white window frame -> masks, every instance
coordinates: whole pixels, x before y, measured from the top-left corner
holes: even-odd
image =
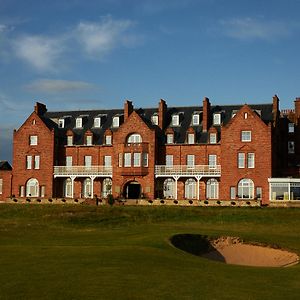
[[[251,142],[252,138],[252,132],[248,130],[243,131],[245,130],[241,131],[241,141],[244,142]]]
[[[245,153],[243,152],[239,152],[238,155],[238,168],[245,168]]]
[[[167,136],[167,144],[173,144],[174,142],[174,134],[172,133],[168,133]]]
[[[3,180],[4,179],[0,178],[0,194],[4,193],[3,192]]]
[[[38,145],[38,136],[36,135],[31,135],[30,138],[30,144],[31,146]]]
[[[107,167],[111,167],[112,165],[112,157],[107,155],[105,155],[104,158],[104,166]]]
[[[289,123],[288,126],[288,133],[294,133],[295,130],[293,129],[295,129],[294,124],[295,123]]]
[[[236,187],[235,186],[231,186],[230,189],[230,199],[232,200],[236,199]]]
[[[40,155],[36,155],[35,157],[34,155],[34,169],[40,169]]]
[[[209,199],[218,199],[219,197],[219,183],[215,178],[211,178],[207,181],[206,186],[206,197]]]
[[[186,159],[187,167],[192,168],[195,166],[195,155],[191,154],[190,154],[186,156]]]
[[[28,180],[26,184],[26,197],[39,197],[39,183],[37,179],[33,178],[32,178]]]
[[[238,184],[238,195],[239,199],[254,199],[254,184],[252,180],[247,178],[240,180]]]
[[[129,151],[128,153],[124,153],[124,167],[131,167],[131,154]]]
[[[119,167],[122,167],[123,165],[123,153],[119,153],[119,157],[118,162]]]
[[[172,126],[179,126],[179,122],[180,124],[179,119],[179,114],[175,114],[177,115],[172,115]]]
[[[67,146],[73,146],[73,136],[72,135],[68,135],[67,138]]]
[[[157,114],[153,114],[155,115],[152,115],[151,120],[153,125],[159,125],[159,116]]]
[[[32,169],[32,156],[31,155],[27,155],[26,158],[26,169]]]
[[[213,125],[221,125],[221,113],[214,113],[213,116]]]
[[[73,197],[72,192],[72,182],[71,178],[66,178],[68,179],[64,180],[63,187],[63,191],[64,197],[68,198],[72,198]]]
[[[105,144],[108,145],[112,145],[112,135],[106,135],[105,138]]]
[[[217,134],[215,133],[210,133],[209,136],[209,143],[212,144],[216,144],[217,142]]]
[[[82,117],[77,117],[76,120],[76,128],[82,128]]]
[[[134,134],[130,134],[127,139],[127,143],[130,144],[135,144],[142,143],[142,139],[141,135],[137,133],[132,133]]]
[[[255,168],[255,153],[247,153],[247,167],[250,168]]]
[[[148,167],[148,153],[142,153],[142,163],[143,167]]]
[[[86,145],[88,146],[92,146],[93,142],[93,136],[91,135],[86,135]]]
[[[168,155],[170,154],[166,155],[166,166],[168,167],[172,167],[173,165],[173,155]]]
[[[119,121],[120,117],[118,116],[114,116],[112,122],[112,127],[116,127],[114,128],[119,127]]]
[[[197,187],[196,180],[194,178],[190,178],[185,181],[185,198],[188,199],[196,199],[197,195]]]
[[[136,167],[140,167],[141,165],[141,153],[133,153],[133,166]]]
[[[84,156],[84,166],[87,167],[91,167],[92,165],[92,156]]]
[[[72,156],[66,156],[66,165],[67,167],[71,167],[73,163],[73,159]]]
[[[194,125],[195,126],[200,124],[200,114],[196,113],[194,115],[193,113],[192,120],[192,125]]]
[[[195,144],[195,134],[193,133],[188,133],[187,138],[188,145],[189,144]]]
[[[208,157],[208,164],[210,169],[215,168],[216,168],[217,164],[217,155],[215,154],[209,154]]]
[[[94,121],[93,127],[96,128],[100,128],[101,126],[101,117],[96,117],[95,116]]]
[[[58,127],[60,128],[64,128],[65,124],[65,119],[62,118],[58,120]]]

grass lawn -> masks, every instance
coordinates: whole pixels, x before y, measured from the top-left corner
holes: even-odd
[[[200,258],[181,251],[170,245],[169,238],[176,233],[194,233],[213,236],[227,235],[240,237],[247,241],[257,241],[281,246],[293,250],[300,255],[300,209],[211,207],[97,207],[78,205],[18,205],[0,204],[0,299],[147,299],[299,299],[300,291],[300,265],[287,268],[248,267],[228,265]]]

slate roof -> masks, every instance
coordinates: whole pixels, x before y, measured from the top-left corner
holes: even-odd
[[[0,170],[12,170],[12,168],[10,164],[9,165],[8,161],[0,161]]]
[[[71,129],[74,134],[73,145],[84,145],[84,135],[89,129],[93,134],[93,143],[97,145],[103,144],[104,133],[108,129],[114,131],[118,129],[112,127],[112,118],[117,115],[120,116],[120,126],[123,121],[123,109],[112,109],[110,110],[98,110],[74,111],[52,112],[46,112],[42,118],[48,127],[54,128],[56,132],[56,136],[60,139],[60,143],[66,143],[66,132]],[[193,128],[196,134],[195,141],[197,143],[207,143],[208,137],[207,132],[202,132],[202,107],[198,106],[188,106],[184,107],[167,107],[166,120],[167,128],[172,128],[174,132],[174,143],[185,143],[187,130],[191,127]],[[221,113],[222,123],[224,126],[231,120],[232,114],[238,111],[243,105],[215,105],[210,108],[211,116],[211,120],[214,113]],[[273,107],[271,103],[267,104],[261,104],[249,105],[250,108],[257,112],[263,121],[267,124],[273,120],[272,111]],[[158,113],[158,108],[140,108],[135,110],[149,127],[152,128],[158,127],[152,124],[151,117],[153,114]],[[200,124],[196,126],[192,126],[192,117],[194,112],[200,112]],[[105,116],[99,129],[93,127],[95,117],[100,115]],[[180,126],[172,126],[171,122],[173,114],[177,114],[180,113]],[[83,126],[79,129],[75,127],[76,117],[83,117]],[[57,123],[60,118],[65,118],[65,124],[64,128],[59,128]],[[161,142],[165,142],[164,133],[160,131],[160,138]],[[215,126],[219,133],[220,133],[220,126]]]

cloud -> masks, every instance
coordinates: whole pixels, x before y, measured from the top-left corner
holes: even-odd
[[[44,36],[34,36],[26,35],[28,36],[23,36],[14,40],[13,45],[15,52],[18,57],[31,65],[35,68],[40,71],[55,71],[56,68],[60,68],[60,59],[65,47],[63,39],[59,38],[52,38]]]
[[[92,84],[87,82],[81,81],[60,80],[46,79],[38,79],[26,85],[25,88],[31,91],[45,92],[48,93],[65,92],[83,90],[92,89],[96,87]]]
[[[221,20],[220,23],[221,29],[225,35],[235,39],[244,40],[271,40],[288,37],[291,33],[290,25],[279,21],[267,21],[263,19],[256,19],[248,17],[246,18],[237,18],[225,20]]]
[[[136,43],[136,38],[128,34],[128,30],[135,24],[129,20],[115,20],[108,16],[102,18],[101,22],[97,23],[85,22],[80,22],[77,27],[75,31],[75,35],[78,41],[82,46],[84,51],[91,57],[101,59],[109,53],[114,49],[120,46],[129,46]]]

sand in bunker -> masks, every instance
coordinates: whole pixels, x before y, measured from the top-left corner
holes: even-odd
[[[215,260],[224,262],[228,264],[232,264],[252,266],[280,267],[290,266],[299,263],[299,258],[297,254],[288,251],[262,246],[257,245],[245,244],[236,239],[226,238],[222,238],[211,242],[212,245],[215,250],[214,250],[202,255],[204,257]]]

